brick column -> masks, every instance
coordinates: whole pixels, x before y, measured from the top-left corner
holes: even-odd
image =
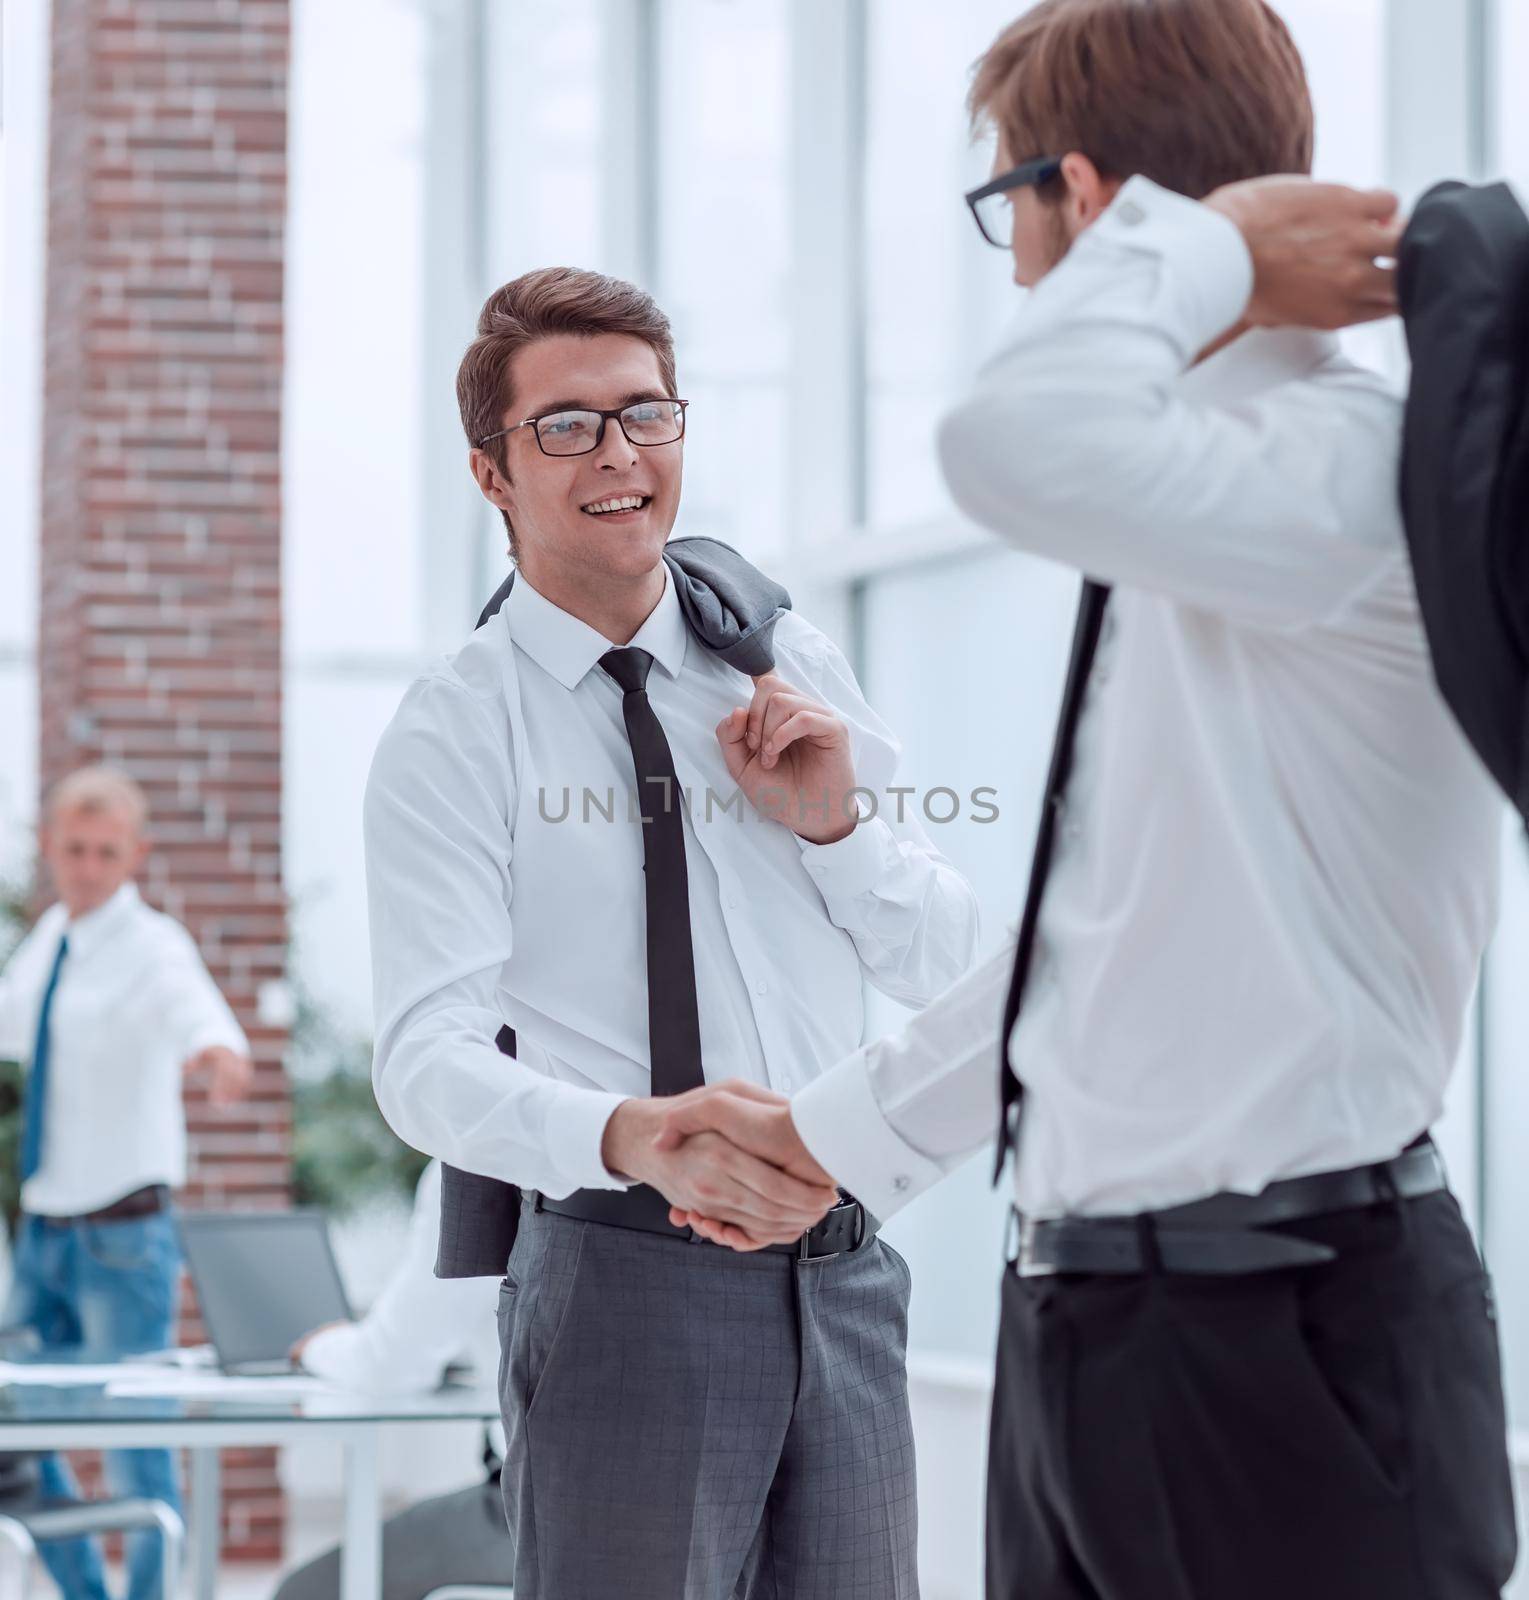
[[[150,796],[154,851],[142,887],[146,898],[186,924],[253,1042],[258,1067],[253,1098],[232,1112],[214,1112],[188,1091],[191,1173],[183,1204],[280,1207],[288,1204],[290,1109],[282,1065],[283,1032],[257,1020],[259,986],[283,974],[286,924],[281,865],[280,423],[288,24],[288,0],[53,0],[39,647],[41,778],[45,786],[82,762],[106,761],[132,772]],[[284,1519],[271,1450],[225,1453],[225,1555],[263,1560],[279,1557]],[[200,1334],[188,1293],[182,1339]]]

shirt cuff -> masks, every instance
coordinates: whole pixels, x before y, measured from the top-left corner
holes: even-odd
[[[1252,256],[1239,227],[1223,214],[1138,175],[1127,180],[1095,225],[1100,243],[1131,249],[1147,249],[1171,262],[1172,269],[1159,291],[1192,357],[1239,320],[1247,307],[1254,284]]]
[[[791,1117],[812,1157],[879,1220],[884,1221],[943,1176],[942,1167],[910,1146],[889,1124],[876,1100],[870,1082],[865,1048],[839,1063],[791,1099]]]
[[[304,1344],[299,1364],[306,1373],[342,1385],[353,1370],[359,1330],[353,1322],[325,1328],[312,1336]]]
[[[895,837],[887,823],[879,817],[866,815],[861,798],[856,796],[856,805],[861,808],[860,820],[849,834],[833,843],[819,844],[800,839],[803,863],[825,901],[851,899],[872,891],[883,875],[889,846],[895,847]]]
[[[551,1198],[562,1198],[580,1188],[625,1190],[634,1182],[608,1172],[601,1154],[605,1129],[616,1108],[630,1096],[556,1083],[557,1099],[546,1120],[548,1150],[555,1170],[568,1180],[565,1187],[545,1190]]]

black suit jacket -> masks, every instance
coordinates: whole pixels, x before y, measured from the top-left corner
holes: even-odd
[[[695,638],[724,662],[754,677],[774,667],[773,633],[777,620],[791,605],[789,594],[722,541],[701,537],[674,539],[665,547],[664,558],[685,618]],[[440,1277],[502,1276],[515,1239],[520,1209],[520,1192],[516,1185],[443,1165],[440,1228],[435,1274]],[[484,626],[500,609],[515,582],[513,570],[480,613],[477,626]],[[514,1030],[505,1025],[495,1039],[501,1053],[514,1057],[516,1046]]]
[[[1529,219],[1503,183],[1475,187],[1451,182],[1435,186],[1418,203],[1400,245],[1398,289],[1412,363],[1401,472],[1401,500],[1418,596],[1438,685],[1460,725],[1494,778],[1529,820],[1529,402]]]

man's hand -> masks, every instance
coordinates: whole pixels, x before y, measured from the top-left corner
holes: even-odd
[[[717,726],[717,735],[731,777],[760,813],[787,825],[802,838],[821,844],[836,842],[853,831],[858,815],[851,794],[855,784],[849,733],[844,721],[773,672],[757,677],[751,706],[737,708]]]
[[[225,1106],[245,1096],[253,1081],[253,1064],[249,1058],[223,1046],[208,1046],[183,1062],[182,1073],[189,1078],[205,1073],[209,1080],[209,1102],[215,1106]]]
[[[726,1110],[705,1111],[712,1102],[755,1106],[762,1110],[785,1108],[785,1099],[757,1086],[735,1082],[703,1087],[683,1095],[623,1101],[608,1120],[601,1153],[608,1171],[651,1185],[671,1201],[672,1215],[693,1213],[736,1228],[749,1239],[749,1247],[794,1240],[821,1220],[838,1198],[835,1187],[808,1156],[796,1172],[740,1147],[714,1129],[730,1120]]]
[[[1362,191],[1300,177],[1274,176],[1237,182],[1214,191],[1203,203],[1226,216],[1241,230],[1253,258],[1254,286],[1244,320],[1258,326],[1295,325],[1329,330],[1386,317],[1397,312],[1394,261],[1403,227],[1396,195],[1384,190]]]
[[[289,1350],[289,1359],[295,1368],[301,1366],[303,1353],[310,1341],[320,1334],[333,1328],[351,1326],[349,1322],[341,1320],[327,1323],[310,1330],[294,1341]]]
[[[816,1187],[835,1203],[839,1195],[833,1181],[809,1152],[796,1129],[787,1100],[744,1082],[719,1085],[716,1091],[703,1098],[679,1097],[689,1103],[676,1104],[658,1141],[660,1148],[676,1148],[700,1138],[722,1136],[734,1147],[749,1151],[775,1168]],[[741,1225],[710,1208],[673,1206],[670,1219],[678,1226],[689,1226],[714,1242],[747,1251],[769,1242],[746,1222]]]

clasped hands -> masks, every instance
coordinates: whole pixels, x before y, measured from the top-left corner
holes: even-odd
[[[796,1130],[786,1098],[755,1084],[733,1079],[673,1096],[622,1101],[607,1122],[601,1154],[610,1173],[650,1185],[670,1201],[670,1222],[691,1228],[709,1240],[744,1252],[794,1240],[821,1220],[839,1198],[836,1184],[809,1153]]]

